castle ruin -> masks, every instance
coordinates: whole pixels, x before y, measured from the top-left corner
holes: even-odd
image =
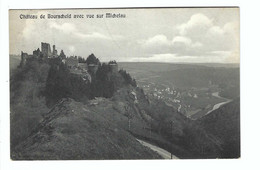
[[[20,65],[24,65],[26,61],[29,57],[28,53],[23,53],[25,52],[21,51],[21,61]]]
[[[118,64],[116,63],[110,63],[109,66],[112,73],[117,73],[118,71]]]
[[[78,63],[79,63],[77,58],[72,56],[70,57],[69,57],[65,59],[65,63],[68,67],[69,68],[74,68],[78,67]]]
[[[58,55],[58,53],[56,49],[55,45],[53,45],[53,54],[52,52],[53,56],[53,57],[57,57]]]
[[[52,55],[51,50],[50,44],[49,43],[45,43],[41,42],[41,51],[43,55],[44,58],[48,58]]]
[[[54,58],[61,57],[63,59],[67,58],[66,57],[66,56],[63,51],[62,49],[61,52],[61,56],[58,55],[58,52],[55,45],[53,45],[53,51],[51,51],[51,47],[49,43],[47,43],[41,42],[41,51],[39,48],[36,50],[34,50],[32,55],[27,53],[23,53],[25,52],[21,51],[21,63],[22,65],[25,64],[26,60],[31,57],[46,59],[49,58]]]
[[[91,82],[91,78],[90,73],[95,75],[99,67],[99,60],[92,54],[88,57],[92,58],[90,63],[85,62],[81,63],[79,61],[77,57],[77,56],[66,57],[62,49],[59,56],[55,45],[52,46],[54,50],[51,50],[51,47],[49,43],[47,43],[41,42],[41,51],[38,47],[38,49],[33,51],[33,54],[23,53],[25,52],[21,51],[21,66],[23,66],[29,58],[38,58],[44,60],[55,58],[59,58],[65,64],[66,64],[72,74],[75,74],[82,75],[84,80],[89,80],[87,81]],[[110,71],[114,74],[118,72],[118,64],[114,61],[110,61],[108,64]]]

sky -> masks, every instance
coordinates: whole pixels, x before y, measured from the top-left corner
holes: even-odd
[[[51,47],[54,43],[59,54],[62,48],[67,56],[75,55],[85,57],[85,58],[92,53],[102,61],[106,61],[115,60],[121,62],[169,62],[208,63],[240,63],[239,49],[240,41],[239,36],[240,32],[239,27],[239,8],[147,8],[145,9],[96,9],[50,10],[9,10],[9,22],[10,54],[20,54],[22,51],[31,54],[33,50],[40,48],[41,42],[45,42],[50,43]],[[41,14],[47,16],[48,14],[55,15],[67,14],[76,15],[84,15],[84,18],[58,19],[40,19]],[[126,18],[96,18],[96,14],[106,14],[104,13],[124,14]],[[37,15],[38,19],[20,19],[20,14],[27,15]],[[94,14],[95,18],[86,18],[86,15]]]

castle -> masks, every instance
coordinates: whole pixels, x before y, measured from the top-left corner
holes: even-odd
[[[58,55],[58,51],[56,49],[55,45],[53,45],[53,51],[51,51],[51,48],[49,43],[47,43],[41,42],[41,51],[38,47],[38,49],[33,51],[33,54],[23,53],[25,52],[21,51],[21,65],[24,65],[27,59],[32,57],[37,58],[47,59],[48,58],[54,58],[61,57]]]
[[[96,74],[97,71],[99,66],[98,64],[88,63],[90,64],[84,63],[80,63],[78,57],[76,56],[74,56],[66,57],[62,49],[59,56],[55,45],[53,45],[52,51],[49,43],[47,43],[41,42],[41,51],[38,47],[38,49],[33,51],[33,54],[23,53],[25,52],[21,51],[21,65],[23,65],[25,64],[27,59],[30,58],[39,58],[44,60],[53,58],[57,58],[61,59],[62,62],[67,65],[67,66],[73,74],[80,74],[89,72],[93,74]],[[114,73],[118,72],[118,66],[116,62],[114,61],[112,61],[108,63],[108,65],[112,73]],[[93,56],[95,55],[91,54],[93,58]]]

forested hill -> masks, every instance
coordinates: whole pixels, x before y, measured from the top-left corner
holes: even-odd
[[[10,86],[11,134],[11,146],[15,146],[21,141],[25,139],[44,117],[48,110],[63,98],[71,98],[79,102],[86,102],[97,97],[103,97],[110,98],[116,90],[125,86],[136,86],[135,82],[127,72],[123,70],[119,70],[118,72],[114,73],[108,68],[108,64],[104,63],[99,65],[96,74],[91,74],[92,80],[91,82],[86,82],[81,75],[72,74],[65,63],[64,64],[60,58],[50,58],[44,60],[40,58],[31,57],[27,59],[25,65],[20,65],[15,69],[13,69],[10,79]]]

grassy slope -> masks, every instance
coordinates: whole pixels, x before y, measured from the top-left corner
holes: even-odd
[[[218,138],[221,141],[222,145],[222,150],[220,155],[219,156],[223,158],[236,158],[240,157],[240,99],[238,98],[232,102],[221,107],[210,114],[198,120],[199,124],[201,124],[208,133],[212,134]]]
[[[49,113],[44,120],[31,136],[16,148],[16,152],[13,153],[12,158],[15,159],[60,159],[70,160],[75,159],[150,159],[161,158],[156,153],[143,146],[131,135],[117,124],[114,123],[121,119],[124,123],[125,117],[114,110],[111,102],[105,99],[99,106],[92,106],[89,104],[84,105],[71,99],[64,99],[61,103],[56,105]],[[111,120],[116,117],[118,120]],[[101,108],[105,109],[103,111],[99,110]],[[113,113],[114,117],[110,117]]]

